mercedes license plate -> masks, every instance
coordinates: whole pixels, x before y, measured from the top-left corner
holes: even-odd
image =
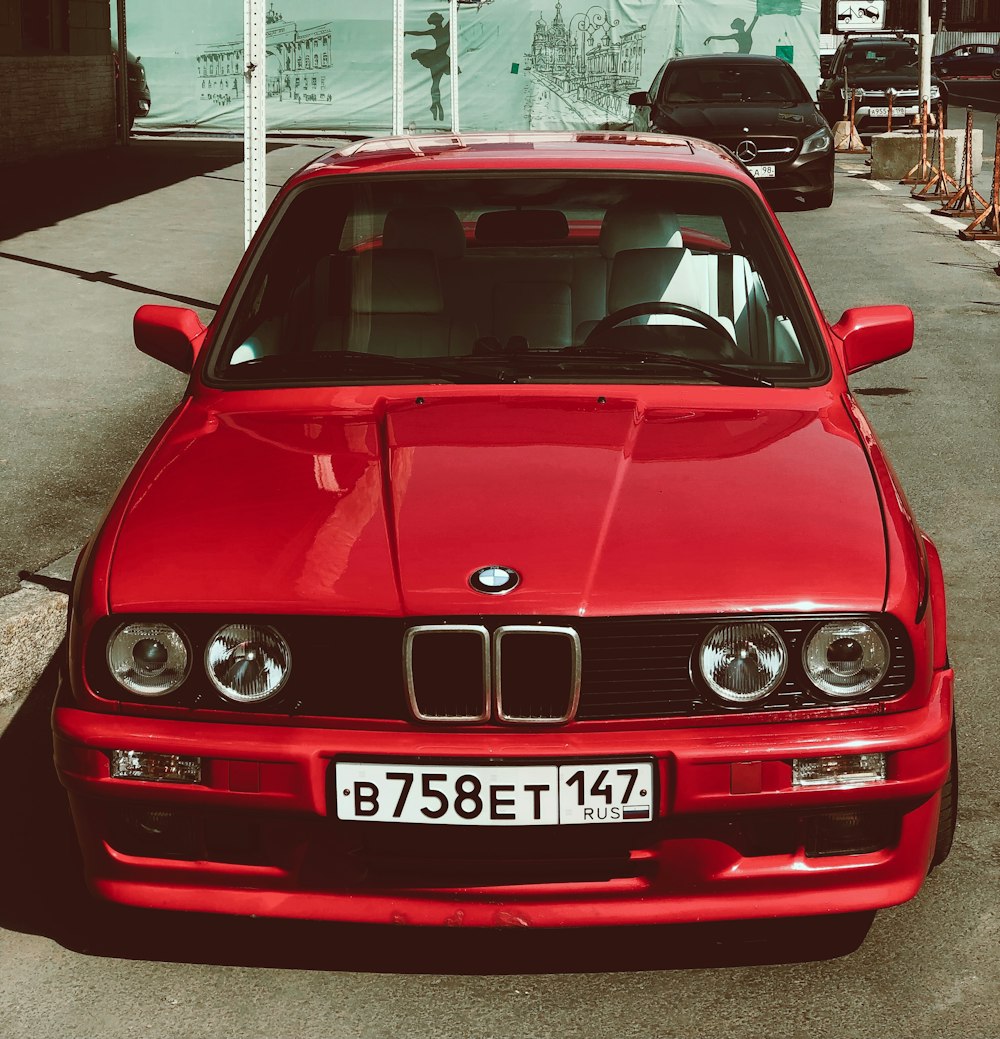
[[[645,822],[653,819],[655,807],[654,762],[646,761],[596,761],[556,764],[445,764],[339,761],[334,763],[337,817],[342,820],[454,825],[511,826]]]
[[[775,169],[774,165],[757,165],[748,167],[749,171],[755,179],[767,179],[775,177]]]

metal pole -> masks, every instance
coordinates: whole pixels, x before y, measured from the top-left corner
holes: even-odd
[[[930,101],[931,57],[932,43],[929,0],[920,0],[919,12],[919,99]]]
[[[119,125],[118,142],[123,145],[128,145],[130,136],[129,123],[128,68],[126,0],[117,0],[117,16],[118,52],[117,59],[118,95],[118,121]]]
[[[450,96],[451,106],[451,129],[453,133],[459,133],[459,100],[458,77],[459,68],[458,53],[458,0],[450,0],[449,25]]]
[[[404,39],[403,35],[404,29],[405,0],[394,0],[393,21],[392,102],[392,135],[399,136],[403,131],[404,105]]]
[[[266,206],[265,188],[266,174],[266,122],[265,109],[266,87],[266,0],[244,0],[244,213],[245,245],[248,245],[263,217]]]

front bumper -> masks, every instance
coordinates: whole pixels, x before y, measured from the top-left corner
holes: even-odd
[[[585,926],[743,919],[871,910],[903,902],[918,892],[934,851],[940,793],[949,771],[953,676],[937,671],[927,708],[905,713],[764,724],[630,727],[593,724],[555,732],[442,732],[360,724],[334,729],[157,721],[89,712],[59,703],[54,712],[56,766],[69,796],[91,891],[110,900],[143,907],[358,922],[483,926]],[[328,770],[335,757],[453,760],[633,758],[654,755],[659,776],[659,817],[652,823],[494,831],[477,827],[432,827],[340,822],[328,812]],[[887,780],[857,786],[792,788],[790,759],[867,751],[888,754]],[[116,748],[200,755],[206,760],[203,785],[168,785],[110,778],[107,751]],[[860,809],[878,845],[848,853],[814,853],[816,828],[845,809]]]
[[[834,183],[834,154],[832,148],[829,152],[801,155],[788,162],[774,164],[774,177],[758,178],[754,173],[756,164],[747,166],[748,171],[754,176],[759,187],[767,194],[779,192],[807,195],[832,191]]]

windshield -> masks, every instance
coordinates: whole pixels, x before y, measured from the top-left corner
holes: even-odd
[[[894,72],[915,66],[917,61],[917,51],[907,43],[895,41],[854,46],[846,51],[845,62],[849,71],[855,74],[867,74],[883,72]]]
[[[732,66],[708,64],[683,65],[670,72],[664,81],[662,100],[666,104],[754,102],[778,102],[809,103],[803,86],[791,70],[780,64],[769,63]]]
[[[824,368],[815,326],[787,274],[765,212],[747,193],[715,179],[539,174],[327,178],[303,187],[286,202],[225,316],[205,373],[210,382],[247,385],[368,385],[440,382],[690,382],[764,385],[814,380]]]

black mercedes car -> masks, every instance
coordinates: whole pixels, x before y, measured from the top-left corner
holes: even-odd
[[[722,145],[739,158],[767,193],[801,197],[813,208],[828,207],[832,202],[834,190],[834,150],[831,130],[793,68],[785,60],[768,56],[727,54],[679,57],[667,61],[654,78],[649,90],[632,93],[628,102],[635,107],[634,125],[637,130],[691,135]]]

